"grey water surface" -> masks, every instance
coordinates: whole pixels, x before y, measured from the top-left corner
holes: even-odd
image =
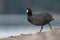
[[[0,35],[4,37],[15,36],[15,35],[24,34],[35,33],[40,31],[40,26],[37,26],[33,25],[27,21],[27,16],[25,15],[0,15]],[[52,28],[59,28],[60,26],[60,15],[53,15],[53,17],[55,20],[51,22]],[[49,31],[50,31],[49,25],[47,25],[49,24],[45,25],[43,30],[42,31],[42,32]]]

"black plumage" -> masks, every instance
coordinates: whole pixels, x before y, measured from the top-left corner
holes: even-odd
[[[51,31],[52,29],[50,22],[55,19],[52,18],[52,15],[47,12],[43,12],[39,14],[34,14],[36,15],[32,14],[32,10],[29,8],[27,8],[27,20],[31,23],[37,26],[41,26],[41,28],[40,33],[42,30],[44,25],[49,24]]]

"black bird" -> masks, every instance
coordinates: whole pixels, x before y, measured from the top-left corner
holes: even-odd
[[[55,19],[52,18],[52,14],[51,16],[48,12],[43,12],[39,14],[34,14],[36,15],[32,14],[32,12],[30,8],[27,8],[27,20],[34,25],[38,26],[42,26],[41,27],[40,33],[42,30],[44,25],[49,24],[50,29],[52,30],[52,28],[50,22]]]

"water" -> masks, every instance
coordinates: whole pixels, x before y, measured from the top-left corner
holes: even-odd
[[[27,21],[27,19],[26,15],[0,15],[0,38],[3,37],[8,37],[13,35],[13,36],[21,34],[26,34],[39,32],[40,30],[40,26],[36,26],[31,24]],[[59,19],[60,15],[53,15],[53,16],[55,20],[51,22],[53,28],[59,28],[60,24],[60,17]],[[49,27],[48,26],[50,25],[46,24],[48,25],[45,25],[43,30],[42,31],[42,32],[49,31],[50,31]]]

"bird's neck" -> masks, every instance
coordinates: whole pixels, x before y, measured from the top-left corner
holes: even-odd
[[[32,16],[28,16],[27,18],[30,23],[32,23]]]
[[[27,17],[29,20],[32,16],[33,15],[29,15],[29,17],[27,14]]]

